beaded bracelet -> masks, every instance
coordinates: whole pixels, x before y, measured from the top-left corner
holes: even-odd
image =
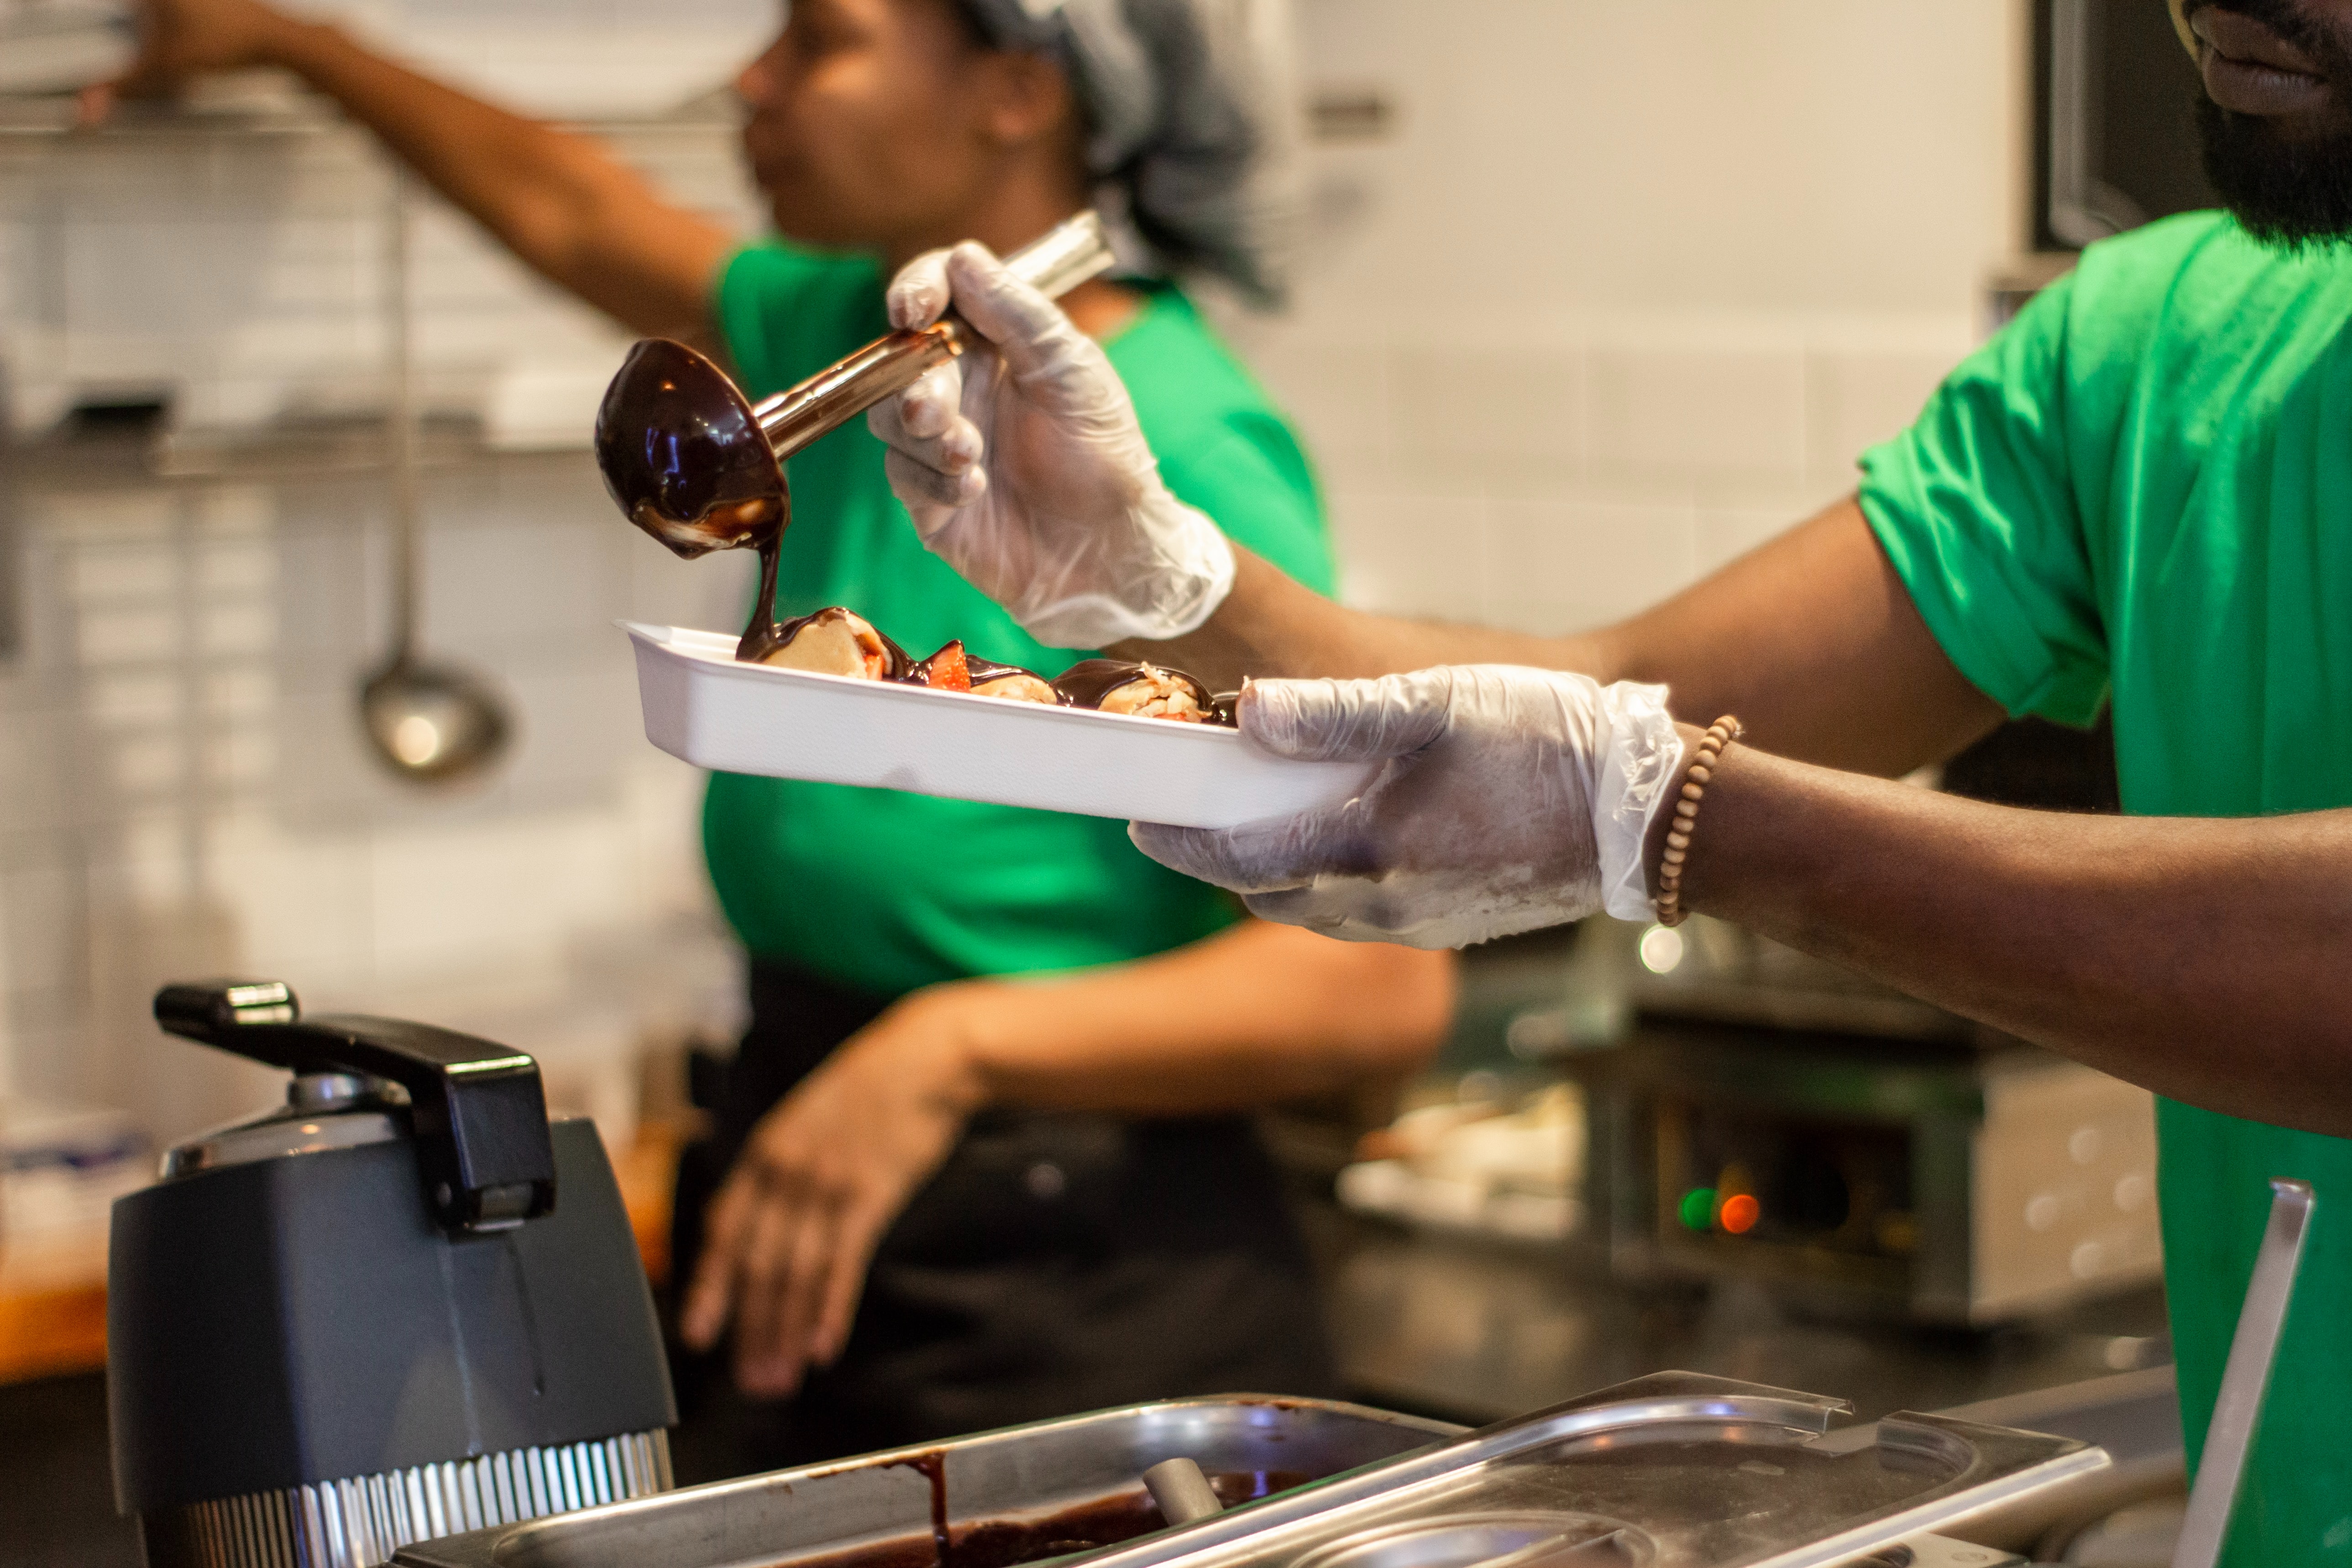
[[[1687,916],[1680,902],[1680,883],[1699,804],[1722,751],[1745,732],[1736,717],[1725,715],[1709,727],[1698,744],[1697,752],[1685,774],[1658,874],[1655,904],[1658,923],[1670,928],[1680,924]]]

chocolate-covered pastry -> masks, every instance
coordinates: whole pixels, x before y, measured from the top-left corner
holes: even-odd
[[[961,639],[953,639],[929,657],[914,664],[904,678],[909,682],[941,689],[966,691],[978,695],[1055,705],[1065,701],[1045,679],[1021,667],[995,663],[969,654]]]
[[[772,647],[754,661],[779,668],[877,680],[903,679],[913,664],[901,647],[863,618],[840,606],[831,606],[775,625]]]
[[[1233,694],[1216,697],[1191,675],[1143,663],[1101,658],[1082,661],[1051,682],[1022,667],[996,663],[970,655],[961,639],[952,639],[925,659],[912,660],[896,642],[845,606],[830,606],[773,626],[761,657],[742,659],[785,668],[914,685],[1013,700],[1228,727],[1234,726]]]
[[[1214,699],[1202,683],[1188,674],[1143,663],[1097,658],[1072,666],[1053,682],[1054,689],[1076,706],[1104,711],[1192,722],[1216,722]]]
[[[975,670],[971,690],[976,695],[1055,706],[1067,705],[1064,698],[1041,676],[1018,667],[992,666],[994,672],[983,678]]]
[[[972,688],[971,663],[961,639],[951,639],[931,655],[913,663],[901,679],[908,683],[922,685],[940,689],[968,691]]]

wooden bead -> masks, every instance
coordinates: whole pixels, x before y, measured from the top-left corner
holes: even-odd
[[[1702,761],[1690,768],[1687,775],[1689,779],[1702,784],[1711,782],[1711,768],[1706,762]]]
[[[1704,785],[1694,783],[1685,783],[1681,792],[1683,799],[1695,803],[1704,795]]]
[[[1663,861],[1666,866],[1679,868],[1686,859],[1686,851],[1680,849],[1669,849],[1663,855]]]
[[[1677,830],[1669,832],[1665,841],[1668,847],[1675,849],[1682,849],[1686,847],[1690,840],[1690,836],[1685,832]]]

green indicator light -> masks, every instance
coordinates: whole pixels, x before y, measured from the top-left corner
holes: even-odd
[[[1686,1229],[1701,1233],[1711,1228],[1714,1221],[1717,1194],[1713,1188],[1701,1187],[1691,1190],[1683,1196],[1678,1206],[1678,1217]]]

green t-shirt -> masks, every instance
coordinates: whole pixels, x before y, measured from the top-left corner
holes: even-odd
[[[888,995],[963,976],[1056,970],[1142,957],[1209,935],[1236,917],[1223,894],[1159,866],[1131,847],[1123,822],[954,801],[884,790],[719,773],[710,779],[702,822],[707,861],[725,914],[754,956],[788,961],[842,983]],[[1157,287],[1108,347],[1172,492],[1214,519],[1230,535],[1309,584],[1328,592],[1334,574],[1316,483],[1294,433],[1177,289]],[[919,657],[959,636],[976,655],[1055,674],[1092,651],[1045,648],[922,544],[886,483],[883,447],[857,419],[789,460],[794,517],[782,544],[777,608],[788,616],[838,603],[866,616]],[[877,264],[767,243],[743,249],[724,270],[715,303],[728,350],[747,389],[759,397],[791,384],[889,330]]]
[[[2352,805],[2352,251],[2284,253],[2259,246],[2224,215],[2195,213],[2101,244],[1947,381],[1909,431],[1864,456],[1862,506],[1934,635],[1962,673],[2011,712],[2083,723],[2111,701],[2124,807],[2134,814],[2235,817]],[[2168,1299],[2191,1460],[2199,1454],[2271,1199],[2269,1177],[2312,1181],[2319,1200],[2226,1560],[2243,1568],[2352,1563],[2352,1140],[2295,1132],[2159,1100],[2160,1186]]]

